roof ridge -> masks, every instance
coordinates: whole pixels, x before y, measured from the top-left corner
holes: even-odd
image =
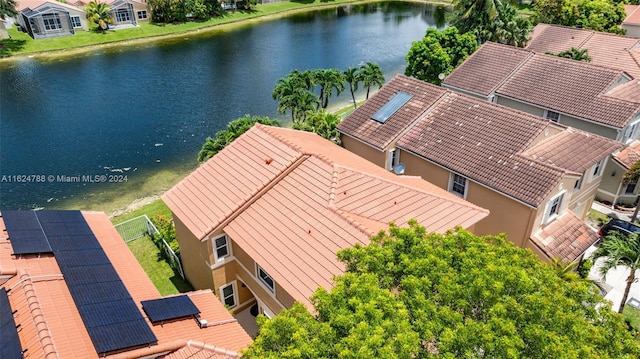
[[[578,49],[582,48],[582,46],[586,44],[586,42],[590,40],[590,39],[594,37],[595,33],[595,31],[591,30],[589,36],[586,37],[577,47]]]
[[[627,48],[623,49],[627,52],[634,62],[640,69],[640,63],[634,54],[630,51],[631,50]],[[637,7],[640,8],[640,6]]]
[[[38,338],[41,344],[44,355],[47,359],[50,355],[54,355],[57,358],[59,358],[55,344],[37,296],[35,288],[33,284],[31,275],[25,270],[21,269],[18,273],[19,282],[14,285],[22,284],[22,288],[25,294],[29,309],[29,313],[32,318],[36,328]]]
[[[370,237],[375,234],[372,230],[368,230],[368,227],[361,223],[357,220],[349,215],[351,212],[340,209],[334,204],[332,204],[327,207],[332,211],[342,218],[359,231],[364,234],[368,237]],[[363,217],[365,216],[360,216]]]
[[[286,145],[299,152],[304,155],[312,156],[317,158],[329,165],[334,165],[334,161],[322,153],[314,152],[308,150],[303,148],[292,142],[288,139],[273,131],[268,130],[270,126],[257,123],[256,126],[257,126],[266,133],[270,135]],[[287,128],[278,128],[281,129],[296,131],[291,129]]]
[[[550,58],[559,61],[565,61],[563,62],[581,66],[597,68],[604,70],[608,70],[610,72],[615,73],[624,74],[633,79],[633,77],[624,70],[611,67],[599,64],[592,63],[590,62],[580,61],[553,55],[549,55],[545,53],[541,53],[533,51],[535,55],[541,56],[546,59]]]

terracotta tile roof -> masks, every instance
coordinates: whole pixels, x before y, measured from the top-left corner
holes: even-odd
[[[165,356],[163,356],[163,359],[234,359],[239,356],[234,353],[230,354],[224,351],[216,350],[218,348],[214,348],[203,346],[193,342],[188,342],[188,344],[180,349]]]
[[[488,215],[487,211],[460,199],[425,181],[414,177],[397,176],[314,134],[288,129],[256,125],[214,157],[207,164],[216,163],[219,155],[226,157],[241,151],[246,158],[257,158],[235,163],[240,173],[260,172],[265,170],[253,167],[269,167],[282,160],[274,155],[271,165],[264,162],[264,149],[285,146],[293,152],[283,151],[289,157],[300,159],[255,198],[223,227],[224,231],[280,285],[295,299],[311,307],[309,298],[318,286],[331,287],[333,276],[343,272],[343,265],[337,261],[336,252],[357,243],[367,244],[371,235],[388,228],[389,221],[403,226],[413,217],[430,231],[443,232],[456,226],[469,227]],[[218,179],[210,178],[209,182],[194,182],[192,177],[203,178],[199,172],[208,170],[201,166],[178,185],[183,191],[170,191],[165,197],[172,211],[180,219],[198,216],[201,206],[189,206],[192,201],[200,202],[205,196],[198,194],[204,191],[221,192],[220,196],[226,196],[225,192],[234,191],[234,187],[218,186]],[[202,204],[213,207],[225,205],[215,201]],[[212,216],[209,223],[217,223],[221,220]],[[176,200],[186,192],[191,196]],[[188,227],[193,231],[205,226]],[[244,177],[234,177],[240,183]]]
[[[572,211],[568,210],[562,214],[548,225],[540,230],[532,236],[531,241],[543,251],[549,258],[558,257],[566,261],[574,261],[599,239],[598,234],[591,228],[577,217]]]
[[[16,10],[20,11],[24,10],[28,8],[34,10],[43,5],[48,4],[57,6],[81,12],[86,12],[81,8],[75,6],[61,2],[53,0],[17,0],[16,5]]]
[[[545,55],[536,54],[506,81],[496,92],[503,96],[518,99],[545,108],[619,128],[624,127],[640,110],[640,104],[617,99],[603,94],[612,87],[624,73],[620,70],[614,70],[582,62]]]
[[[640,9],[640,5],[632,5],[624,4],[625,12],[627,16],[623,21],[622,24],[639,25],[640,25],[640,11],[637,10]]]
[[[525,151],[523,155],[533,160],[539,161],[555,167],[579,174],[590,168],[598,161],[607,157],[612,153],[622,148],[624,146],[619,142],[590,133],[570,128],[561,132],[542,141]]]
[[[634,141],[627,147],[618,153],[614,154],[613,158],[627,169],[630,169],[636,162],[640,161],[640,141]]]
[[[408,126],[442,96],[447,90],[434,86],[429,86],[424,82],[398,74],[393,80],[388,83],[353,113],[349,116],[350,121],[338,124],[338,130],[343,134],[359,133],[358,139],[367,143],[378,149],[385,149]],[[413,94],[413,98],[384,123],[371,120],[371,116],[400,90]]]
[[[623,70],[636,78],[640,77],[640,64],[634,54],[640,45],[640,39],[590,30],[571,28],[562,26],[545,24],[538,24],[534,29],[531,40],[526,49],[543,54],[547,52],[558,53],[572,48],[587,49],[591,59],[590,63]]]
[[[42,254],[38,256],[23,256],[19,257],[8,255],[12,250],[9,241],[0,240],[0,268],[16,268],[17,273],[1,286],[10,289],[9,299],[12,309],[17,311],[14,317],[16,324],[20,324],[19,336],[23,349],[28,349],[28,358],[99,358],[55,259],[52,254]],[[169,349],[176,350],[186,346],[188,340],[200,341],[209,345],[213,344],[235,351],[245,348],[252,340],[230,315],[210,290],[187,293],[201,312],[200,316],[211,324],[220,324],[201,329],[193,319],[174,321],[160,325],[149,324],[158,339],[158,343],[147,348],[137,349],[106,357],[110,358],[131,358],[160,353]],[[160,298],[159,294],[109,220],[103,213],[83,212],[84,217],[134,300],[141,310],[140,300]],[[0,217],[0,227],[5,227]]]
[[[613,97],[627,101],[632,102],[640,103],[640,80],[634,79],[626,83],[616,87],[609,91],[607,94]]]
[[[563,175],[563,171],[519,155],[524,150],[547,128],[549,122],[535,116],[516,111],[475,98],[457,93],[451,93],[397,142],[397,147],[416,154],[473,180],[495,189],[535,207],[543,201]]]
[[[449,75],[445,78],[444,83],[445,87],[453,87],[485,96],[490,95],[497,88],[516,70],[534,54],[532,52],[511,46],[503,45],[489,42],[482,45],[482,51],[477,51],[460,65]],[[471,77],[468,71],[472,71],[473,75]]]

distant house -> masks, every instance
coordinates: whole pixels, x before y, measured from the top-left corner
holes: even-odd
[[[195,291],[174,296],[162,297],[104,213],[71,211],[2,211],[0,218],[0,282],[0,352],[3,358],[161,358],[169,359],[190,358],[238,358],[240,350],[245,348],[253,341],[210,290]]]
[[[5,39],[10,38],[10,37],[7,31],[7,25],[5,20],[1,18],[0,19],[0,39]]]
[[[146,3],[135,0],[114,0],[108,3],[111,8],[110,15],[114,20],[114,24],[116,27],[126,25],[137,26],[139,21],[150,21],[149,11]]]
[[[624,71],[636,79],[640,78],[640,39],[629,33],[625,36],[585,29],[581,29],[549,24],[539,24],[535,26],[526,49],[538,53],[543,54],[548,52],[557,53],[575,48],[586,51],[591,58],[591,64],[600,65],[611,68],[619,69]],[[640,15],[638,11],[634,17]]]
[[[640,186],[638,186],[638,178],[632,178],[628,181],[624,181],[624,176],[627,171],[633,167],[636,162],[640,161],[640,141],[634,141],[624,149],[614,154],[607,168],[607,172],[603,179],[598,195],[599,199],[615,204],[621,204],[630,205],[635,204],[638,198],[638,193],[640,193]]]
[[[89,28],[85,11],[74,6],[51,0],[18,0],[16,8],[19,12],[15,19],[21,29],[35,39],[41,39],[51,37],[74,35],[77,30],[88,30]]]
[[[471,96],[458,93],[398,74],[366,102],[340,123],[338,127],[345,148],[387,169],[418,176],[454,194],[490,211],[489,216],[476,224],[474,230],[479,235],[505,233],[510,241],[521,247],[530,248],[544,259],[555,257],[570,261],[578,260],[583,252],[598,239],[597,235],[584,221],[599,186],[608,156],[623,146],[618,142]],[[484,72],[488,78],[499,78],[490,72]]]
[[[632,37],[636,37],[636,38],[640,37],[640,11],[637,9],[640,9],[640,5],[624,5],[626,17],[621,24],[622,28],[626,30],[626,36]]]
[[[458,226],[472,229],[488,212],[445,191],[417,177],[397,176],[338,146],[312,133],[257,124],[201,166],[161,197],[172,211],[186,276],[196,288],[212,288],[232,311],[238,312],[257,303],[260,312],[270,317],[297,301],[312,309],[310,298],[318,287],[331,288],[333,277],[344,272],[344,266],[336,258],[337,251],[357,244],[366,245],[372,235],[388,228],[390,222],[404,227],[412,217],[429,231],[442,233]]]

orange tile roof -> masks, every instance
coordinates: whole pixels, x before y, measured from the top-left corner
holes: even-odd
[[[35,10],[39,7],[48,4],[58,6],[80,12],[86,12],[81,8],[75,6],[61,2],[53,0],[17,0],[15,5],[16,10],[21,11],[27,8],[32,9],[30,10]]]
[[[572,211],[568,210],[562,214],[548,225],[540,230],[532,236],[531,241],[545,253],[550,258],[557,257],[563,260],[571,262],[575,260],[600,238],[595,231],[577,217]]]
[[[537,24],[532,33],[532,37],[526,49],[542,54],[548,52],[557,53],[568,50],[574,47],[578,49],[587,49],[591,59],[590,63],[623,70],[636,78],[640,77],[640,65],[636,53],[640,45],[640,39],[602,32],[597,32],[592,30],[572,28],[557,25]]]
[[[6,255],[11,252],[10,241],[0,240],[0,268],[16,268],[16,274],[1,286],[10,290],[9,300],[13,310],[17,310],[15,317],[16,324],[20,324],[19,335],[23,349],[28,349],[28,358],[48,358],[52,356],[62,358],[97,358],[98,356],[80,316],[55,258],[52,254],[42,254],[38,256],[23,256],[19,257]],[[192,319],[174,321],[158,325],[149,324],[158,339],[158,343],[148,348],[136,349],[113,355],[113,357],[131,358],[160,353],[168,349],[177,350],[187,345],[189,339],[226,348],[234,352],[246,347],[251,342],[250,338],[222,305],[210,290],[187,293],[201,312],[200,317],[207,320],[211,326],[203,329]],[[84,217],[109,258],[120,277],[143,314],[140,301],[159,298],[160,294],[146,275],[144,271],[108,219],[103,213],[91,212],[83,212]],[[5,227],[0,217],[0,227]]]
[[[640,25],[640,11],[637,10],[640,9],[640,5],[632,5],[624,4],[625,12],[627,16],[623,21],[622,24],[639,25]]]
[[[205,223],[195,222],[201,217],[201,207],[227,207],[227,204],[206,200],[209,191],[228,198],[227,192],[235,192],[254,179],[253,173],[260,173],[269,168],[296,160],[290,167],[283,167],[284,172],[270,183],[261,185],[265,190],[228,221],[223,230],[282,286],[293,298],[310,306],[309,298],[318,286],[330,288],[333,276],[343,272],[343,265],[337,261],[336,252],[357,243],[366,244],[370,236],[380,230],[387,229],[390,221],[404,226],[410,218],[415,218],[430,231],[443,232],[456,226],[469,227],[487,215],[487,211],[460,199],[429,183],[415,177],[397,176],[312,133],[260,125],[256,125],[168,192],[163,197],[176,216],[185,222],[192,232],[209,227],[209,223],[220,223],[220,218],[210,217]],[[210,176],[206,182],[199,181],[205,173],[230,156],[238,156],[241,151],[244,160],[236,162],[236,171],[247,175],[236,177],[236,173],[226,173],[227,180]],[[270,161],[265,161],[265,149],[281,149],[267,154]],[[219,186],[220,181],[234,185]],[[215,208],[212,213],[225,213]],[[282,145],[290,150],[284,151]]]
[[[616,87],[607,92],[607,95],[620,99],[632,102],[640,103],[640,80],[634,79],[626,83]]]
[[[636,162],[640,161],[640,141],[634,141],[627,147],[618,153],[614,154],[613,158],[627,169],[630,169]]]

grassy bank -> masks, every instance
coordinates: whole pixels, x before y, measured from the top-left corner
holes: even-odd
[[[12,58],[36,54],[43,57],[49,56],[54,57],[76,55],[82,52],[88,52],[100,47],[117,46],[131,46],[138,45],[142,42],[153,41],[175,37],[183,37],[193,33],[201,33],[209,31],[227,31],[229,26],[236,26],[251,20],[276,18],[297,11],[306,11],[326,7],[334,7],[340,4],[352,4],[372,2],[377,0],[336,0],[330,1],[315,0],[311,1],[291,2],[287,1],[256,5],[255,10],[227,12],[222,16],[202,21],[193,21],[175,24],[158,24],[142,22],[137,27],[104,32],[86,31],[77,31],[75,35],[44,39],[34,40],[26,34],[17,31],[15,27],[9,30],[12,39],[1,40],[4,45],[0,50],[0,58]],[[439,1],[419,1],[432,3],[448,4],[449,0]]]

